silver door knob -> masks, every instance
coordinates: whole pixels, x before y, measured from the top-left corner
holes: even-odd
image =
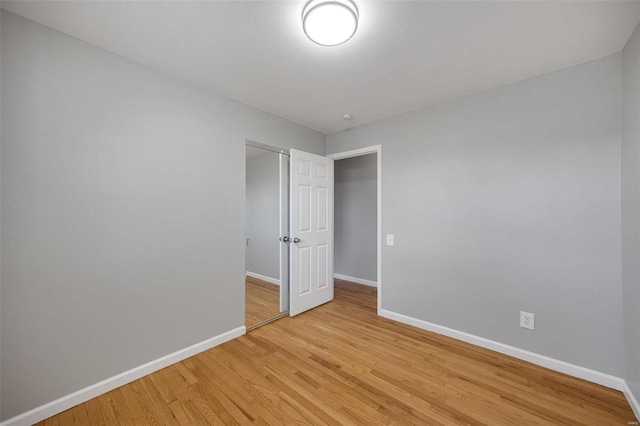
[[[285,237],[281,237],[280,240],[281,241],[285,243],[288,243],[292,240],[287,236],[283,236]]]
[[[301,240],[299,238],[295,237],[294,237],[292,241],[295,243],[299,243]]]

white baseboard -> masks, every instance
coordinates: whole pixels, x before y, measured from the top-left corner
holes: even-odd
[[[245,334],[246,327],[242,326],[157,359],[114,376],[38,407],[2,422],[0,426],[28,426],[46,419],[84,402],[173,364]]]
[[[280,280],[278,279],[259,274],[247,271],[246,272],[246,276],[247,276],[261,280],[270,283],[280,286]]]
[[[350,276],[339,274],[334,274],[334,278],[338,279],[352,282],[369,286],[376,287],[378,286],[377,282],[375,281],[368,280]]]
[[[623,392],[626,385],[625,381],[621,378],[572,364],[559,360],[480,337],[418,319],[382,309],[380,315],[387,318],[459,340],[504,354],[541,366],[614,389]]]
[[[635,415],[637,420],[640,421],[640,404],[638,400],[635,396],[630,388],[626,382],[624,382],[624,387],[623,392],[633,411]]]

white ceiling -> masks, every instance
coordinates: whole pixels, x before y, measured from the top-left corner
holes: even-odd
[[[321,47],[308,40],[301,30],[300,13],[306,1],[235,1],[192,2],[2,1],[3,8],[149,66],[325,133],[330,133],[467,94],[484,90],[621,51],[640,17],[640,3],[636,1],[503,1],[357,1],[361,17],[359,30],[350,42],[334,47]],[[345,113],[353,114],[353,121],[341,120]]]

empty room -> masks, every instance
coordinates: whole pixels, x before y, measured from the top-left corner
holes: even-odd
[[[640,419],[640,1],[477,1],[267,0],[245,1],[0,1],[0,426],[37,425],[559,425],[637,425]]]

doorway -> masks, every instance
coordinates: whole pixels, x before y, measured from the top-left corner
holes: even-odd
[[[379,315],[382,306],[381,257],[382,246],[381,189],[381,146],[377,145],[365,148],[327,155],[335,161],[335,269],[334,278],[377,288],[377,310]]]
[[[334,161],[330,158],[294,149],[286,150],[246,140],[246,170],[245,193],[246,197],[245,252],[245,324],[248,331],[286,315],[294,316],[333,300],[334,295],[333,268],[333,245]]]

